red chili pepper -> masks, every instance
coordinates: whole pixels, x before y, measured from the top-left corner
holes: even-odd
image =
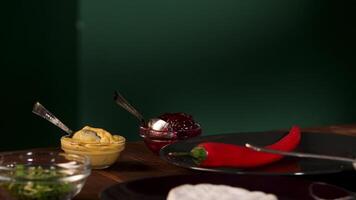
[[[230,144],[215,142],[205,142],[199,144],[190,151],[189,155],[193,157],[195,161],[197,161],[198,165],[204,167],[237,167],[242,168],[255,167],[268,164],[279,160],[284,156],[275,154],[260,152],[255,151],[246,147]],[[300,128],[297,126],[293,126],[290,130],[288,134],[273,144],[266,146],[266,148],[277,150],[287,151],[291,151],[295,149],[300,142],[301,137]],[[172,155],[179,155],[179,153],[172,153]]]

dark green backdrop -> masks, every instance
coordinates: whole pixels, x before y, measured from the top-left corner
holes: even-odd
[[[1,31],[1,77],[1,129],[0,150],[15,149],[22,149],[34,147],[58,146],[61,133],[59,129],[31,113],[32,107],[35,101],[39,101],[51,110],[69,126],[76,127],[78,123],[78,71],[77,34],[75,25],[78,7],[75,1],[38,1],[16,0],[4,3],[1,8],[4,15]]]
[[[6,107],[2,117],[4,124],[4,134],[11,132],[1,144],[2,149],[58,145],[61,131],[30,113],[33,100],[39,99],[75,130],[87,124],[105,128],[114,133],[122,134],[130,140],[138,140],[137,121],[125,111],[114,104],[112,96],[114,90],[119,90],[148,118],[166,112],[186,112],[192,114],[201,124],[205,134],[216,134],[229,132],[269,130],[289,127],[293,124],[308,126],[355,122],[356,114],[354,92],[356,88],[355,71],[355,43],[356,25],[353,1],[323,1],[311,0],[285,1],[281,0],[265,1],[260,0],[242,1],[224,0],[168,1],[164,0],[102,1],[86,0],[77,5],[71,1],[56,3],[44,2],[37,6],[23,1],[24,7],[14,6],[9,12],[11,28],[5,31],[10,39],[7,43],[10,50],[3,84]],[[23,137],[22,141],[15,141],[15,137]]]

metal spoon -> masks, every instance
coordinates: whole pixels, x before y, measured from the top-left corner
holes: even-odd
[[[42,105],[38,102],[36,102],[33,107],[33,108],[32,112],[37,115],[47,120],[61,129],[67,133],[68,137],[70,137],[72,136],[74,132],[70,129],[56,117],[50,112]]]
[[[143,124],[145,124],[145,121],[143,115],[128,102],[118,91],[115,91],[114,95],[114,99],[117,104],[133,115]]]
[[[356,159],[344,157],[337,156],[333,156],[317,154],[308,153],[292,152],[283,151],[270,149],[247,143],[245,145],[246,147],[256,151],[269,153],[295,157],[310,158],[321,159],[328,160],[345,162],[352,163],[353,168],[356,170]]]
[[[164,120],[163,120],[159,118],[153,118],[151,119],[150,119],[148,123],[148,127],[152,129],[153,130],[158,131],[167,130],[169,126],[169,123]]]
[[[148,125],[147,126],[150,128],[157,131],[164,130],[168,127],[169,123],[163,120],[158,118],[154,118],[150,119],[147,123],[142,114],[129,103],[118,91],[115,91],[114,95],[114,99],[117,104],[133,115],[140,121],[142,126]]]

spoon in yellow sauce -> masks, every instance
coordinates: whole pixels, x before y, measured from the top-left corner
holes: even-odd
[[[72,137],[74,133],[71,129],[70,129],[62,122],[55,116],[50,112],[42,105],[38,102],[36,102],[33,107],[33,108],[32,112],[37,115],[45,119],[61,129],[65,132],[67,133],[68,137]]]

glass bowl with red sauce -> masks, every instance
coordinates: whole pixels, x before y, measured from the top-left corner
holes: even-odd
[[[153,153],[158,154],[161,148],[169,144],[182,140],[184,140],[201,135],[202,131],[200,124],[194,121],[193,117],[185,113],[166,113],[157,117],[167,122],[169,126],[161,130],[156,130],[146,124],[139,127],[139,134],[143,139],[146,145]]]

